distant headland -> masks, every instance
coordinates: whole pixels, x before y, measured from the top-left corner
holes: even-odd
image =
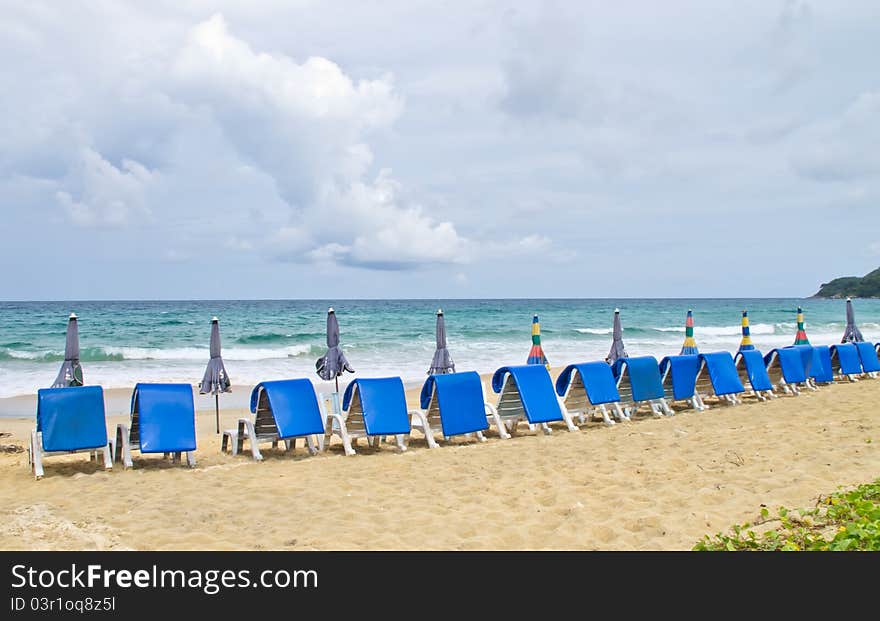
[[[862,277],[842,277],[834,279],[830,282],[821,284],[818,292],[811,297],[828,298],[841,298],[848,297],[871,298],[880,298],[880,267]]]

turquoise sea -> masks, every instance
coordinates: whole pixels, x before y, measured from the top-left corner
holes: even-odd
[[[67,315],[73,310],[79,317],[81,356],[86,382],[110,388],[132,386],[136,381],[199,381],[207,360],[211,316],[219,316],[225,364],[235,386],[248,386],[260,380],[290,377],[316,378],[314,362],[325,350],[326,309],[333,305],[340,320],[342,347],[359,376],[399,375],[409,382],[423,379],[434,351],[435,310],[444,308],[450,350],[458,370],[489,372],[502,365],[524,363],[529,350],[532,313],[540,315],[544,350],[553,366],[604,358],[609,349],[613,308],[620,307],[626,345],[630,355],[677,353],[683,339],[686,310],[694,309],[697,342],[702,350],[736,349],[739,343],[741,309],[749,309],[753,342],[764,351],[793,342],[797,305],[805,308],[808,336],[817,344],[837,343],[845,326],[844,300],[793,299],[501,299],[497,300],[363,300],[0,302],[0,398],[31,394],[53,382],[63,356]],[[856,318],[867,340],[880,341],[880,300],[855,300]]]

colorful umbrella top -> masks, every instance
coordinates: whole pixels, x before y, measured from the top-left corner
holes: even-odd
[[[527,360],[527,364],[544,364],[549,370],[549,363],[544,353],[541,344],[539,316],[535,314],[532,321],[532,346]]]
[[[805,332],[805,327],[804,314],[802,308],[798,306],[797,313],[797,331],[794,345],[809,345],[810,343]]]
[[[755,347],[750,336],[750,332],[748,314],[747,310],[742,310],[742,339],[739,347],[739,351],[755,350]]]
[[[685,339],[679,355],[695,355],[699,353],[694,336],[694,324],[693,313],[690,308],[687,312],[685,328]]]

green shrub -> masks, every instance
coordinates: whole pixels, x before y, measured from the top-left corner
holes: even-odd
[[[791,511],[783,507],[778,508],[776,516],[772,517],[767,509],[763,507],[759,518],[752,523],[734,525],[728,534],[719,533],[711,537],[707,534],[693,549],[699,551],[728,551],[749,550],[772,551],[811,551],[880,550],[880,479],[848,491],[842,491],[819,499],[814,508]]]

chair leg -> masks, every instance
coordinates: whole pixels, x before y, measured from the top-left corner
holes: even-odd
[[[417,427],[421,427],[421,429],[425,435],[428,448],[438,448],[438,445],[434,437],[433,431],[425,413],[420,410],[418,411],[411,411],[412,419],[417,422]]]
[[[236,447],[233,451],[233,455],[243,452],[243,443],[247,428],[245,420],[239,420],[238,424],[236,441],[235,443]]]
[[[109,470],[112,469],[112,458],[109,446],[109,443],[103,447],[103,451],[104,465],[105,470]]]
[[[498,432],[500,437],[503,439],[508,439],[512,436],[508,432],[506,428],[506,424],[502,420],[500,416],[497,411],[493,411],[492,416]]]
[[[600,404],[599,407],[605,425],[610,426],[615,425],[614,421],[610,417],[608,411],[605,404]]]
[[[612,406],[614,413],[618,420],[622,422],[625,421],[629,421],[629,418],[623,410],[618,402],[613,402]]]
[[[486,442],[487,440],[482,431],[476,431],[476,436],[480,442]]]
[[[568,411],[564,406],[560,405],[560,409],[566,426],[569,431],[579,431],[578,427],[573,423],[571,415]]]
[[[195,467],[196,463],[194,453],[195,452],[189,451],[187,452],[186,453],[186,459],[188,467],[193,468]]]
[[[32,467],[35,478],[40,479],[44,476],[44,472],[42,462],[42,456],[41,439],[35,429],[31,435],[30,446],[31,444],[32,462]]]
[[[306,438],[306,446],[308,451],[310,455],[316,455],[319,449],[323,449],[322,445],[319,448],[316,444],[315,439],[313,435],[307,435]],[[321,444],[320,440],[321,436],[318,436],[318,445]]]
[[[352,456],[356,454],[356,452],[353,446],[352,440],[349,436],[344,422],[340,422],[339,428],[338,432],[343,443],[344,451],[347,456]]]
[[[256,461],[262,461],[263,457],[259,449],[255,428],[252,421],[246,419],[240,420],[240,427],[239,434],[242,435],[243,430],[248,436],[252,454],[252,458]],[[243,440],[239,438],[240,446]],[[242,429],[242,424],[245,429]]]
[[[396,434],[396,442],[398,449],[402,452],[406,452],[407,448],[404,442],[404,434]],[[436,448],[436,442],[435,445]],[[429,430],[430,432],[430,427]]]

